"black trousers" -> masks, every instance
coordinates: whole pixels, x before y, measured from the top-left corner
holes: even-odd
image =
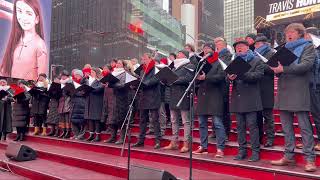
[[[37,127],[42,127],[43,123],[45,128],[46,127],[47,127],[45,123],[44,123],[46,119],[46,115],[34,115],[33,122],[34,120],[34,126]]]
[[[154,123],[154,128],[155,138],[156,140],[160,140],[160,131],[159,114],[159,110],[157,109],[142,109],[144,110],[140,110],[140,122],[139,124],[140,128],[139,141],[144,142],[146,134],[147,124],[147,123],[149,120],[149,111],[151,116],[151,117]]]
[[[24,134],[27,132],[28,128],[29,127],[16,127],[18,135],[19,134],[21,133]]]
[[[100,120],[88,120],[89,130],[91,132],[101,133],[101,125]]]
[[[260,144],[263,144],[263,137],[264,133],[263,126],[263,113],[262,111],[258,111],[257,114],[257,120],[256,118],[258,128],[259,136],[259,140]]]
[[[250,134],[250,139],[252,151],[258,153],[260,152],[259,133],[258,127],[257,124],[257,112],[250,112],[246,113],[236,113],[237,125],[238,136],[239,150],[242,154],[246,153],[247,148],[246,131],[246,126],[248,126]]]

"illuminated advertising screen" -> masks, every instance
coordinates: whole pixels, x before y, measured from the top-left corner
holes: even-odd
[[[255,0],[254,10],[255,14],[255,29],[259,29],[283,23],[298,21],[302,22],[304,20],[312,19],[320,16],[320,0]]]
[[[49,68],[50,37],[51,15],[51,10],[52,0],[0,0],[0,76],[29,80],[36,80],[39,74],[44,73],[48,74]]]

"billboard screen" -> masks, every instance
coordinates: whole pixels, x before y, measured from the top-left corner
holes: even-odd
[[[255,14],[255,29],[259,29],[279,24],[297,21],[301,21],[315,18],[320,16],[320,0],[262,0],[255,0],[254,10]]]
[[[52,0],[0,0],[0,76],[29,80],[36,80],[40,73],[44,73],[48,74],[49,68],[50,37],[51,15],[51,10]]]

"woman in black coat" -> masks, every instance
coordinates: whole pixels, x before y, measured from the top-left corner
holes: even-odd
[[[85,113],[86,97],[85,93],[81,91],[79,93],[79,91],[72,95],[71,100],[71,105],[72,105],[70,118],[71,120],[72,126],[72,130],[74,135],[71,139],[77,139],[82,140],[84,139],[85,131],[85,122],[84,117]],[[73,84],[76,86],[87,84],[87,79],[82,77],[84,76],[82,71],[78,69],[74,69],[73,72],[72,78],[73,80]]]
[[[62,95],[62,91],[60,87],[59,89],[55,89],[49,90],[48,94],[49,94],[50,99],[49,106],[49,110],[46,123],[51,126],[51,130],[48,134],[48,136],[53,136],[58,134],[59,132],[58,128],[60,118],[60,114],[58,113],[59,101],[59,100]],[[54,77],[54,82],[60,84],[60,79],[56,77],[55,79]]]
[[[59,126],[62,130],[62,132],[59,136],[59,134],[55,134],[60,138],[70,138],[71,130],[70,114],[71,108],[71,99],[72,93],[70,89],[73,89],[68,87],[74,87],[74,86],[70,77],[70,73],[65,70],[64,70],[61,75],[61,79],[60,82],[62,86],[62,95],[59,100],[58,113],[59,111],[60,117]]]
[[[46,120],[48,105],[50,99],[49,98],[48,93],[47,95],[48,82],[46,74],[40,74],[38,78],[37,82],[34,88],[32,88],[36,90],[35,91],[31,90],[30,93],[32,97],[31,100],[32,107],[31,108],[31,117],[33,117],[34,126],[35,126],[33,135],[39,135],[40,131],[40,129],[44,124],[42,135],[46,135]]]
[[[12,132],[12,107],[11,103],[13,102],[12,95],[12,89],[9,88],[11,87],[7,85],[7,81],[5,79],[1,79],[0,82],[0,91],[5,91],[9,94],[3,97],[0,97],[0,140],[3,134],[3,140],[6,140],[6,136],[7,134]]]
[[[26,85],[25,85],[24,81],[18,81],[18,85],[24,92],[19,93],[18,90],[19,89],[15,90],[15,94],[14,98],[15,100],[12,106],[13,111],[12,116],[12,126],[17,128],[17,135],[15,140],[13,141],[24,141],[24,137],[26,132],[28,131],[28,127],[30,119],[30,109],[29,105],[31,97],[31,96],[27,91]]]
[[[84,119],[88,122],[89,126],[90,135],[89,136],[86,140],[87,141],[99,142],[101,140],[100,135],[101,131],[101,127],[102,109],[103,105],[104,87],[101,82],[97,79],[100,75],[99,69],[95,68],[92,68],[90,77],[89,77],[88,81],[88,85],[94,89],[87,95],[86,99],[85,110]],[[96,136],[93,135],[96,134]]]
[[[110,126],[111,130],[111,136],[108,140],[104,141],[107,143],[111,143],[122,144],[124,140],[125,131],[125,127],[124,129],[122,129],[120,138],[116,143],[116,138],[117,132],[121,127],[125,119],[128,109],[128,102],[129,88],[125,86],[125,79],[126,73],[124,69],[124,65],[122,60],[118,60],[117,63],[116,67],[112,73],[112,75],[118,78],[119,80],[117,83],[113,84],[109,84],[108,87],[106,96],[107,108],[107,124]]]

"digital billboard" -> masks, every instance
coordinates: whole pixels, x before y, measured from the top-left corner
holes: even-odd
[[[48,74],[49,68],[50,37],[51,13],[52,0],[0,0],[0,76],[29,80],[36,80],[39,74],[44,73]]]
[[[303,20],[312,19],[320,16],[320,0],[255,0],[254,10],[255,16],[255,29],[259,29],[283,23],[298,21],[302,22]]]

